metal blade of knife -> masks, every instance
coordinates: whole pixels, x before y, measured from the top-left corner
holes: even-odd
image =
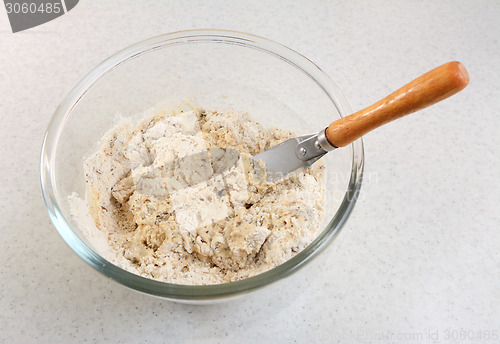
[[[329,143],[325,135],[325,130],[318,133],[300,136],[289,139],[253,157],[254,162],[254,168],[259,168],[258,162],[262,160],[265,165],[265,171],[261,171],[266,174],[267,181],[272,182],[280,180],[287,177],[292,173],[300,173],[310,166],[328,152],[336,148]]]

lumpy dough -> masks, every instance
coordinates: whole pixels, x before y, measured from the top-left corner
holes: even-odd
[[[277,183],[267,183],[252,167],[251,157],[295,135],[292,131],[275,128],[265,129],[245,113],[223,113],[196,109],[175,114],[161,114],[147,117],[137,125],[124,121],[106,134],[101,149],[87,159],[84,165],[87,185],[86,198],[89,212],[101,236],[107,240],[105,257],[122,268],[145,277],[177,284],[216,284],[238,280],[264,272],[288,260],[310,243],[316,235],[322,218],[324,198],[324,166],[321,160],[305,171]]]

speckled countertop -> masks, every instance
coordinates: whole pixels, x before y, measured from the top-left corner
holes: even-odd
[[[499,176],[500,81],[500,3],[493,1],[310,1],[294,2],[274,1],[165,1],[81,1],[72,11],[52,22],[12,35],[4,8],[0,7],[0,138],[2,191],[0,195],[0,342],[11,343],[131,342],[278,343],[302,342],[363,343],[496,343],[500,334],[500,230],[500,192],[496,180]],[[71,87],[100,61],[120,49],[148,37],[177,30],[209,27],[251,32],[282,43],[307,56],[332,77],[343,90],[355,110],[366,106],[414,77],[449,60],[461,60],[469,70],[471,81],[467,89],[453,98],[365,137],[366,167],[361,196],[348,223],[334,243],[313,262],[293,276],[262,291],[228,303],[201,307],[175,304],[128,290],[101,276],[75,255],[59,236],[45,212],[39,185],[39,156],[43,135],[54,109]]]

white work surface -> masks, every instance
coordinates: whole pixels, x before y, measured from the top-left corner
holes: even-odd
[[[500,135],[500,3],[496,1],[248,1],[81,1],[71,12],[44,25],[14,34],[10,30],[5,9],[0,5],[0,138],[2,191],[0,195],[0,342],[11,343],[151,342],[158,343],[253,343],[498,343],[500,334],[500,196],[498,188]],[[316,259],[291,277],[258,292],[227,303],[205,306],[176,304],[127,289],[95,272],[65,244],[49,219],[43,203],[39,182],[39,156],[44,132],[57,105],[74,84],[101,61],[122,48],[155,35],[192,28],[219,28],[248,32],[280,42],[310,58],[338,84],[355,110],[367,106],[415,77],[447,61],[460,60],[468,69],[471,81],[467,89],[440,104],[375,131],[364,138],[366,158],[365,177],[357,205],[337,239]]]

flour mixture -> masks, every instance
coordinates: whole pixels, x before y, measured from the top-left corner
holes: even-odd
[[[264,183],[252,167],[251,157],[295,135],[292,131],[275,128],[265,129],[246,114],[195,110],[176,114],[150,116],[136,125],[124,121],[106,134],[101,149],[87,159],[84,166],[87,185],[86,204],[75,195],[70,197],[73,215],[79,220],[90,214],[93,222],[84,230],[91,241],[100,243],[94,245],[105,258],[128,271],[153,279],[179,284],[213,284],[229,282],[259,274],[288,260],[310,243],[316,235],[323,215],[324,191],[324,166],[321,160],[304,172],[277,183]]]

